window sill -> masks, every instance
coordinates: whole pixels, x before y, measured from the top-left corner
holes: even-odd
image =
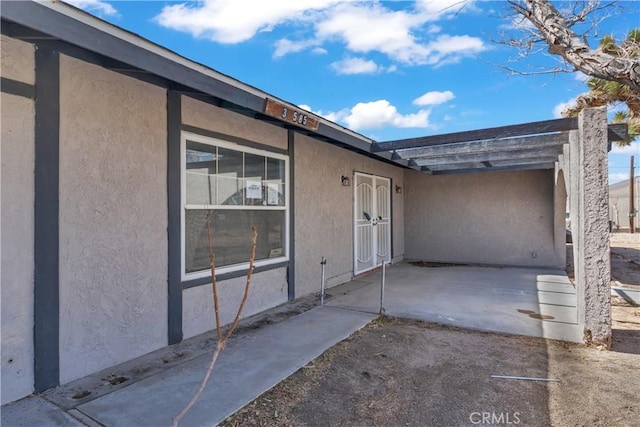
[[[184,278],[182,281],[182,290],[186,289],[211,284],[211,276],[210,273],[204,276],[193,278]],[[225,272],[224,270],[216,274],[216,279],[218,282],[235,278],[246,276],[248,273],[248,265],[244,268]],[[254,274],[280,268],[289,266],[289,261],[284,258],[281,260],[283,261],[254,266]]]

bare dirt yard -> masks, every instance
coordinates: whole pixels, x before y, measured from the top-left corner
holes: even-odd
[[[380,318],[329,350],[225,421],[224,426],[334,426],[343,425],[366,426],[465,426],[482,425],[565,426],[640,426],[640,308],[614,297],[612,309],[614,333],[613,351],[603,351],[581,345],[541,339],[479,332],[409,320]],[[613,284],[640,289],[640,249],[636,235],[618,236],[614,234],[611,239]],[[536,378],[540,380],[494,378],[493,375]]]

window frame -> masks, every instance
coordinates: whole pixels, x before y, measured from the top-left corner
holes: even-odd
[[[181,171],[180,192],[181,248],[181,281],[183,282],[211,276],[211,268],[194,272],[187,273],[185,256],[186,252],[185,213],[187,209],[200,210],[226,210],[230,211],[237,210],[250,210],[267,211],[272,210],[284,212],[283,256],[255,261],[254,267],[262,267],[274,264],[281,264],[289,261],[290,210],[290,195],[289,156],[271,151],[254,148],[223,139],[182,130],[180,140],[180,165]],[[186,203],[186,146],[188,141],[219,147],[243,153],[253,154],[265,157],[265,163],[267,158],[271,158],[284,161],[284,206],[242,205],[203,205]],[[250,261],[226,266],[216,267],[216,275],[230,273],[248,269]],[[249,229],[246,236],[250,236]]]

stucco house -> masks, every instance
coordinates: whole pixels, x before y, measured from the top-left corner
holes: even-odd
[[[1,9],[2,147],[1,158],[2,404],[51,388],[210,330],[215,326],[210,300],[206,216],[210,211],[215,242],[223,323],[228,323],[244,288],[251,225],[258,227],[257,263],[245,317],[319,290],[320,257],[327,256],[327,287],[338,285],[385,262],[396,263],[408,259],[517,266],[560,267],[565,265],[564,218],[567,191],[558,159],[562,143],[538,162],[491,159],[475,167],[468,159],[461,167],[439,168],[437,163],[421,163],[400,150],[373,150],[376,142],[280,99],[192,61],[62,2],[3,2]]]

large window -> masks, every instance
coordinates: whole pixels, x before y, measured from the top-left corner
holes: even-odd
[[[182,138],[182,171],[183,279],[195,278],[210,274],[207,216],[210,216],[217,272],[240,270],[247,267],[251,248],[251,226],[255,225],[258,232],[256,252],[256,266],[280,262],[288,259],[287,237],[288,233],[287,156],[241,146],[236,144],[183,131]]]

